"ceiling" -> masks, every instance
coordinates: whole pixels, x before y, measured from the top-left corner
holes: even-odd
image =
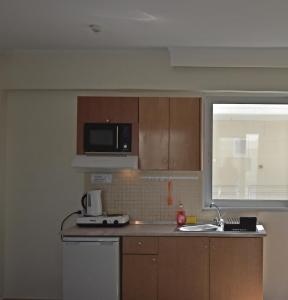
[[[61,50],[80,49],[86,50],[99,48],[160,47],[288,47],[288,20],[287,16],[288,6],[288,1],[284,0],[180,0],[75,0],[0,0],[0,50],[25,49]],[[101,25],[102,31],[96,34],[89,29],[90,24]]]

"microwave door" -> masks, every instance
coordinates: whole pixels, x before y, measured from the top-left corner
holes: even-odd
[[[118,143],[118,139],[117,135],[119,135],[119,131],[115,125],[111,124],[103,124],[91,123],[93,124],[87,123],[89,124],[85,124],[84,133],[84,152],[90,154],[99,153],[103,153],[116,152],[118,147],[119,147]]]

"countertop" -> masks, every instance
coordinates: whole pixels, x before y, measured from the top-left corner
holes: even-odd
[[[63,237],[84,237],[107,236],[184,236],[191,236],[224,237],[262,237],[266,236],[266,231],[262,225],[257,225],[257,232],[241,232],[221,231],[199,232],[181,232],[176,230],[176,225],[172,224],[132,224],[121,227],[83,227],[75,226],[68,228],[63,231]]]

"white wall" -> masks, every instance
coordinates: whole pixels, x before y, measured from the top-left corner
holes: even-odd
[[[10,76],[8,72],[9,69],[10,71],[11,62],[10,64],[11,55],[7,53],[4,53],[0,52],[0,90],[2,90],[6,89],[8,85],[8,81],[10,81]]]
[[[4,269],[4,246],[5,224],[5,200],[4,202],[5,196],[5,151],[6,143],[5,139],[6,129],[5,123],[6,119],[6,104],[4,92],[0,91],[0,299],[2,298],[3,294]]]
[[[288,297],[288,288],[287,284],[288,272],[288,241],[287,237],[288,225],[288,212],[263,212],[258,216],[264,223],[268,234],[264,241],[264,300],[286,300]]]
[[[11,89],[46,89],[113,90],[117,89],[170,91],[176,90],[187,91],[212,90],[216,89],[221,90],[284,90],[288,91],[287,69],[247,68],[171,68],[168,51],[164,49],[147,50],[106,50],[74,52],[70,51],[62,52],[45,51],[39,52],[17,52],[3,59],[6,63],[3,67],[3,72],[6,76],[5,87]]]
[[[59,231],[62,218],[68,213],[79,208],[79,202],[83,189],[83,176],[71,169],[71,160],[75,154],[76,136],[76,98],[74,93],[66,92],[9,92],[7,98],[7,185],[5,259],[5,285],[4,296],[8,298],[61,298],[61,252]]]
[[[212,89],[231,90],[288,90],[288,69],[222,68],[170,68],[168,53],[164,50],[124,50],[117,52],[101,50],[96,52],[62,53],[53,52],[31,53],[16,53],[5,58],[5,63],[1,66],[5,75],[4,88],[9,90],[7,100],[8,109],[7,144],[7,215],[5,249],[5,297],[34,297],[59,298],[61,294],[61,256],[58,235],[60,221],[66,212],[78,208],[78,201],[83,188],[81,175],[75,173],[69,166],[75,147],[76,121],[76,96],[80,94],[119,94],[119,90],[126,94],[167,95],[177,94],[186,95],[200,94],[200,90]],[[264,268],[264,280],[265,300],[286,300],[288,293],[287,277],[288,263],[288,243],[286,238],[288,225],[288,213],[267,212],[258,215],[267,227],[268,235],[265,241]]]

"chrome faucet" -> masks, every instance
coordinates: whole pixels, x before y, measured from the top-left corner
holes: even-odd
[[[210,208],[215,207],[218,213],[217,225],[223,228],[224,226],[224,220],[222,216],[221,211],[218,205],[217,205],[213,202],[211,202],[210,207]]]

